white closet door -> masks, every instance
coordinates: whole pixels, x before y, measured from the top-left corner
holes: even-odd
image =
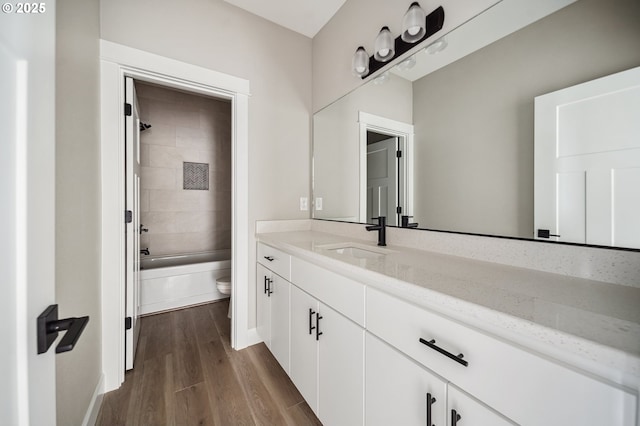
[[[537,238],[539,229],[548,229],[557,241],[640,248],[640,101],[640,67],[630,70],[538,97],[535,101],[535,197],[534,231]]]

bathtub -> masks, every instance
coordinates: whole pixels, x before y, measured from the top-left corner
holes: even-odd
[[[228,297],[218,292],[216,285],[216,279],[231,274],[231,257],[230,250],[217,250],[219,251],[166,256],[141,256],[140,284],[140,301],[139,314],[143,315],[212,301]]]

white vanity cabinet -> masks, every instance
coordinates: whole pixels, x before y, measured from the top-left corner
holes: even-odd
[[[457,396],[449,402],[448,424],[452,425],[451,408],[466,419],[472,417],[462,411],[481,413],[490,417],[490,411],[480,409],[483,405],[452,389],[461,389],[517,424],[530,425],[577,425],[596,424],[636,426],[637,395],[616,385],[604,382],[573,370],[507,342],[480,332],[460,323],[377,290],[367,288],[367,330],[449,382],[449,396]],[[499,424],[492,422],[486,423],[473,421],[458,424]]]
[[[257,268],[257,332],[261,338],[285,371],[289,372],[289,305],[291,284],[286,280],[258,263]]]
[[[515,425],[496,412],[450,384],[444,379],[436,375],[371,334],[366,332],[365,377],[365,417],[367,426],[386,426],[392,424],[407,426],[486,426]]]
[[[365,422],[367,426],[386,426],[390,425],[417,426],[431,425],[442,426],[446,424],[446,407],[447,385],[445,381],[371,334],[367,332],[365,342]]]
[[[291,256],[268,245],[257,243],[257,259],[256,280],[257,286],[256,290],[257,328],[258,334],[273,354],[285,371],[289,372],[290,357],[289,352],[289,341],[290,335],[289,324],[290,274]]]
[[[290,377],[307,402],[324,425],[362,425],[364,421],[364,328],[354,322],[298,286],[304,287],[310,283],[317,283],[318,277],[327,278],[327,270],[312,270],[316,266],[304,264],[305,273],[300,275],[299,269],[295,266],[298,259],[293,258],[292,263],[292,274],[291,299],[291,360]],[[364,305],[364,293],[362,293],[351,303]],[[351,281],[346,286],[352,285],[357,287],[362,285]]]

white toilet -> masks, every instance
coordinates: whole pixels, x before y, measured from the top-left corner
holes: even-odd
[[[222,294],[231,296],[231,276],[224,276],[216,279],[216,284],[218,291]],[[231,318],[232,310],[232,305],[230,299],[229,305],[228,318]]]

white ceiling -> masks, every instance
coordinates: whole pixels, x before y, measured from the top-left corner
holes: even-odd
[[[234,0],[223,0],[229,3],[275,23],[311,38],[313,38],[317,33],[333,16],[340,8],[347,0]]]

